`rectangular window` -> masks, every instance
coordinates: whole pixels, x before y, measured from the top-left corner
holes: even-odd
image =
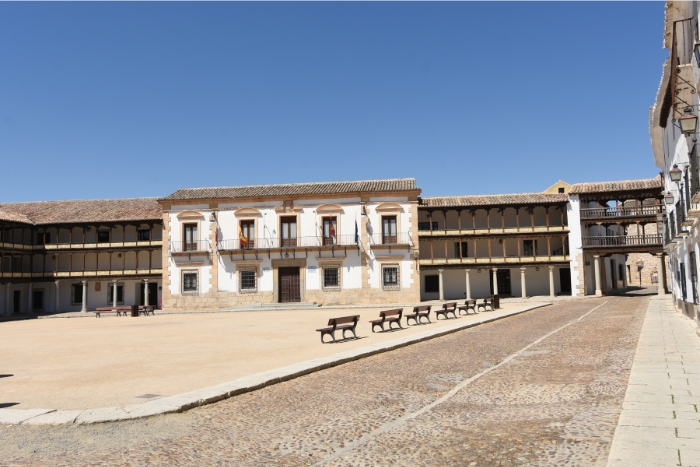
[[[46,232],[44,233],[38,233],[37,236],[37,243],[38,245],[42,245],[49,244],[50,242],[50,233]]]
[[[182,276],[182,294],[198,294],[198,271],[183,271]]]
[[[110,242],[110,231],[108,230],[98,230],[97,233],[97,242],[100,243],[106,243]]]
[[[281,228],[280,232],[281,236],[281,246],[297,246],[297,221],[296,217],[281,217]]]
[[[139,229],[137,233],[137,240],[140,241],[149,241],[150,239],[150,230],[146,229]]]
[[[418,230],[423,231],[429,231],[431,230],[429,221],[425,222],[419,222],[418,225]],[[438,222],[433,220],[432,225],[433,223],[432,230],[437,230],[438,228]]]
[[[456,258],[460,258],[460,257],[464,258],[468,257],[468,242],[454,242],[455,259]],[[460,244],[461,246],[461,251],[460,250]]]
[[[523,240],[523,256],[536,256],[537,242],[536,240]]]
[[[322,221],[323,235],[323,245],[333,245],[337,244],[337,217],[323,217]]]
[[[397,244],[397,220],[396,216],[382,216],[382,244]]]
[[[35,288],[32,292],[32,310],[37,311],[43,311],[44,307],[44,291],[41,289],[36,290]]]
[[[82,284],[78,283],[80,284],[72,284],[71,289],[71,304],[75,306],[76,305],[81,305],[82,303],[82,298],[83,288]]]
[[[117,305],[124,305],[123,294],[123,283],[117,283]],[[109,283],[107,290],[107,301],[109,305],[113,305],[113,283]]]
[[[424,289],[426,293],[435,293],[439,292],[439,275],[432,275],[430,276],[425,276],[424,281]]]
[[[197,223],[191,224],[183,224],[183,243],[184,247],[183,251],[198,251],[198,240]]]
[[[400,290],[399,277],[399,265],[387,265],[382,267],[382,285],[384,290]]]
[[[323,267],[323,282],[322,286],[324,290],[326,289],[335,290],[340,289],[340,266],[336,265],[327,265]]]
[[[257,292],[257,269],[240,269],[240,292],[244,293]]]
[[[250,248],[255,248],[255,235],[254,220],[241,220],[239,226],[239,241],[241,249]]]

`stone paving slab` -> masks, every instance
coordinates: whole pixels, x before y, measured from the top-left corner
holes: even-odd
[[[500,314],[479,315],[475,320],[458,322],[400,338],[378,343],[329,356],[307,361],[244,377],[230,382],[177,395],[164,397],[144,403],[122,407],[104,407],[80,411],[76,417],[70,417],[62,410],[63,422],[59,415],[53,419],[52,424],[68,423],[85,424],[102,423],[142,418],[150,416],[182,411],[219,401],[236,395],[255,390],[317,371],[438,337],[482,324],[495,321],[549,305],[549,303],[537,303]],[[55,410],[51,409],[0,409],[0,423],[21,423]]]
[[[56,425],[73,423],[81,413],[78,409],[73,411],[55,411],[51,412],[31,418],[23,422],[24,424],[35,425]]]
[[[608,467],[700,466],[700,377],[691,372],[698,371],[698,361],[700,354],[700,339],[695,331],[694,324],[675,310],[670,298],[660,297],[650,300],[634,360],[622,410],[614,436],[608,461]]]

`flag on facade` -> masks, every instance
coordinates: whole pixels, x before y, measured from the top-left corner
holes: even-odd
[[[240,247],[243,248],[247,246],[248,240],[246,236],[244,234],[240,225],[239,226],[239,237]]]
[[[355,221],[355,243],[359,245],[359,233],[357,221]]]

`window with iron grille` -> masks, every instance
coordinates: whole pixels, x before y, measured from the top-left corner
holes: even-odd
[[[399,277],[399,265],[387,265],[382,267],[382,284],[384,290],[400,290]]]
[[[327,265],[323,267],[323,282],[322,286],[324,290],[336,290],[340,289],[340,267],[337,265]]]
[[[150,239],[150,231],[147,229],[139,229],[138,232],[138,238],[137,236],[138,241],[149,241]]]
[[[80,283],[76,284],[72,284],[71,291],[71,304],[75,306],[76,305],[81,305],[82,303],[83,285]]]
[[[240,292],[248,293],[257,291],[257,269],[240,269]]]
[[[182,276],[182,294],[198,294],[198,271],[183,271]]]

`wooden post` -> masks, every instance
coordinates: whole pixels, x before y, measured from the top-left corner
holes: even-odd
[[[551,237],[549,236],[547,236],[547,243],[548,257],[552,258],[551,257],[551,241],[550,243]]]
[[[446,238],[444,241],[444,247],[445,259],[446,263],[448,259],[448,246],[447,248],[448,241]]]
[[[473,250],[473,256],[476,260],[477,256],[477,240],[475,237],[473,240],[474,247]]]
[[[505,228],[504,214],[505,210],[506,209],[502,208],[500,210],[501,214],[502,226],[502,230],[506,229]]]
[[[521,248],[523,240],[520,238],[518,238],[517,241],[518,253],[518,257],[522,257],[521,250]]]
[[[458,229],[460,232],[460,234],[462,229],[461,218],[461,214],[463,210],[461,209],[460,209],[456,212],[458,212]]]
[[[491,242],[491,238],[488,238],[487,236],[488,249],[489,259],[493,258],[492,257]]]
[[[502,240],[503,250],[503,257],[505,260],[506,254],[506,239],[504,238],[500,240]]]
[[[490,208],[486,210],[487,216],[487,229],[490,233],[491,226],[490,225],[490,213],[491,209]]]
[[[472,224],[472,229],[474,230],[476,229],[475,224],[475,210],[471,210]]]
[[[546,222],[547,230],[550,230],[549,213],[549,206],[545,206],[546,214]]]
[[[519,211],[520,207],[516,207],[516,222],[517,230],[519,233],[520,229],[519,214]]]
[[[428,211],[429,217],[430,230],[431,234],[433,230],[433,222],[432,215],[433,211],[431,210]]]
[[[534,232],[535,223],[534,222],[534,207],[532,207],[531,209],[530,207],[531,221],[531,226]]]
[[[434,239],[431,238],[430,241],[430,246],[431,260],[434,260]],[[432,226],[432,222],[431,220],[431,224]]]

